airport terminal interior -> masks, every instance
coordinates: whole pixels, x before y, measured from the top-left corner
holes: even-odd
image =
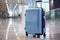
[[[0,40],[60,40],[60,7],[59,9],[60,5],[59,7],[60,1],[59,2],[56,0],[0,0]],[[26,22],[26,19],[25,21],[26,17],[26,10],[29,9],[37,8],[41,8],[42,7],[43,8],[45,12],[46,21],[45,25],[46,23],[46,37],[42,37],[44,36],[42,35],[41,34],[39,38],[35,37],[34,38],[32,34],[29,34],[29,36],[26,36],[26,31],[25,33],[26,29],[25,31],[26,24],[25,26]],[[33,12],[33,11],[32,10],[32,12]],[[32,20],[32,19],[31,18],[31,20]]]

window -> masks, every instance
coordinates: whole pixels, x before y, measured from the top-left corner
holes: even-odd
[[[42,0],[42,7],[45,11],[46,12],[50,11],[49,10],[49,0]]]

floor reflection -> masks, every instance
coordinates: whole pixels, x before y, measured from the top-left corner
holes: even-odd
[[[44,38],[43,36],[40,36],[40,38],[34,38],[30,34],[29,37],[27,37],[25,36],[25,30],[24,29],[25,26],[24,26],[24,22],[23,19],[20,20],[20,18],[15,18],[15,19],[12,19],[12,18],[11,19],[0,19],[0,40],[60,40],[60,32],[58,30],[60,30],[59,28],[60,28],[59,26],[60,26],[59,23],[60,23],[60,21],[58,21],[56,20],[56,21],[50,21],[50,20],[46,21],[46,38]],[[54,24],[54,23],[57,23],[57,24]],[[58,26],[58,27],[55,27]],[[58,24],[58,25],[57,25]]]

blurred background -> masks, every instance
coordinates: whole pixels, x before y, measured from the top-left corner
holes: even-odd
[[[0,0],[0,40],[60,40],[60,0]],[[44,9],[46,16],[46,38],[43,38],[41,35],[41,38],[36,38],[30,37],[31,35],[28,37],[25,36],[25,28],[24,30],[25,26],[25,17],[26,9],[32,8],[36,8],[37,7],[42,7]],[[40,2],[35,2],[37,1],[42,1]]]

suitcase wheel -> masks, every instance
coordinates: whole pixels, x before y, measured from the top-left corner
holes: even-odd
[[[44,33],[43,35],[45,39],[46,35],[46,34]]]
[[[26,36],[28,36],[28,33],[26,31]]]
[[[34,39],[36,36],[37,35],[33,35]]]
[[[37,38],[40,38],[40,35],[37,35]]]

